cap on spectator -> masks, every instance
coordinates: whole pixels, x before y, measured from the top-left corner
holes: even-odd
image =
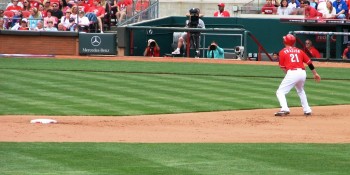
[[[219,3],[218,6],[225,7],[225,4],[223,3]]]
[[[25,18],[24,18],[20,21],[22,22],[26,22],[27,24],[28,20]]]

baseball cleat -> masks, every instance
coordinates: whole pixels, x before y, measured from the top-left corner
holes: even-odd
[[[286,116],[291,113],[288,111],[278,111],[280,112],[276,112],[275,115],[276,116]]]
[[[304,115],[307,116],[311,116],[313,114],[310,112],[304,112]]]

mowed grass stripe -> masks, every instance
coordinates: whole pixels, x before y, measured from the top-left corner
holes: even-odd
[[[26,108],[27,104],[29,108],[33,108],[34,103],[39,103],[36,107],[43,106],[39,109],[42,110],[44,114],[53,114],[56,112],[63,114],[78,114],[76,115],[82,114],[82,110],[79,110],[80,106],[85,105],[81,107],[84,111],[89,110],[95,110],[93,101],[89,99],[84,99],[84,94],[80,94],[78,98],[74,95],[69,95],[73,88],[64,88],[60,87],[56,88],[55,83],[43,83],[41,80],[37,81],[33,79],[27,78],[29,77],[18,76],[17,79],[18,84],[17,87],[22,87],[17,91],[21,93],[12,93],[12,95],[24,105],[21,106]],[[11,93],[14,89],[7,93],[11,96]]]
[[[35,89],[39,89],[42,87],[41,91],[44,91],[47,96],[54,99],[61,96],[67,96],[67,93],[69,98],[61,99],[56,99],[55,102],[62,100],[64,103],[64,107],[68,105],[70,106],[74,106],[74,110],[79,112],[72,111],[70,113],[74,112],[74,114],[83,115],[88,115],[90,111],[96,113],[96,112],[101,113],[100,110],[104,114],[109,114],[115,112],[119,112],[123,113],[122,111],[129,109],[129,108],[118,110],[112,110],[119,107],[114,106],[110,106],[110,102],[102,104],[104,102],[98,100],[99,96],[93,95],[93,90],[87,88],[82,85],[86,85],[81,80],[78,84],[76,80],[69,80],[72,78],[67,78],[63,76],[54,76],[54,79],[52,79],[51,75],[46,81],[45,76],[49,75],[47,72],[44,76],[41,76],[40,81],[36,81],[40,87],[33,86],[31,87],[27,87],[27,89],[33,88]],[[39,76],[34,73],[33,77],[39,77]],[[35,81],[28,80],[28,84]],[[109,97],[111,95],[106,94],[105,97]],[[69,109],[64,110],[67,111],[71,111]],[[55,91],[53,94],[50,92]],[[46,82],[52,82],[50,83],[44,83]]]

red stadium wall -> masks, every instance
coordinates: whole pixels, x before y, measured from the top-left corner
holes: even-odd
[[[51,55],[79,55],[79,41],[78,36],[47,36],[15,35],[0,35],[0,54],[35,54],[39,55],[43,54],[44,55],[48,54]]]

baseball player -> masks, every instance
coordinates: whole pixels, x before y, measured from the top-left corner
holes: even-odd
[[[286,74],[277,91],[276,95],[279,101],[281,108],[279,112],[275,113],[275,116],[287,116],[290,112],[286,99],[286,95],[294,86],[300,98],[304,113],[305,116],[309,116],[313,113],[308,103],[306,95],[304,90],[304,86],[306,78],[306,73],[304,63],[306,63],[312,72],[315,79],[318,83],[321,79],[310,59],[303,51],[293,46],[296,40],[296,38],[291,34],[287,34],[289,35],[283,36],[283,42],[285,46],[279,53],[279,66]]]

